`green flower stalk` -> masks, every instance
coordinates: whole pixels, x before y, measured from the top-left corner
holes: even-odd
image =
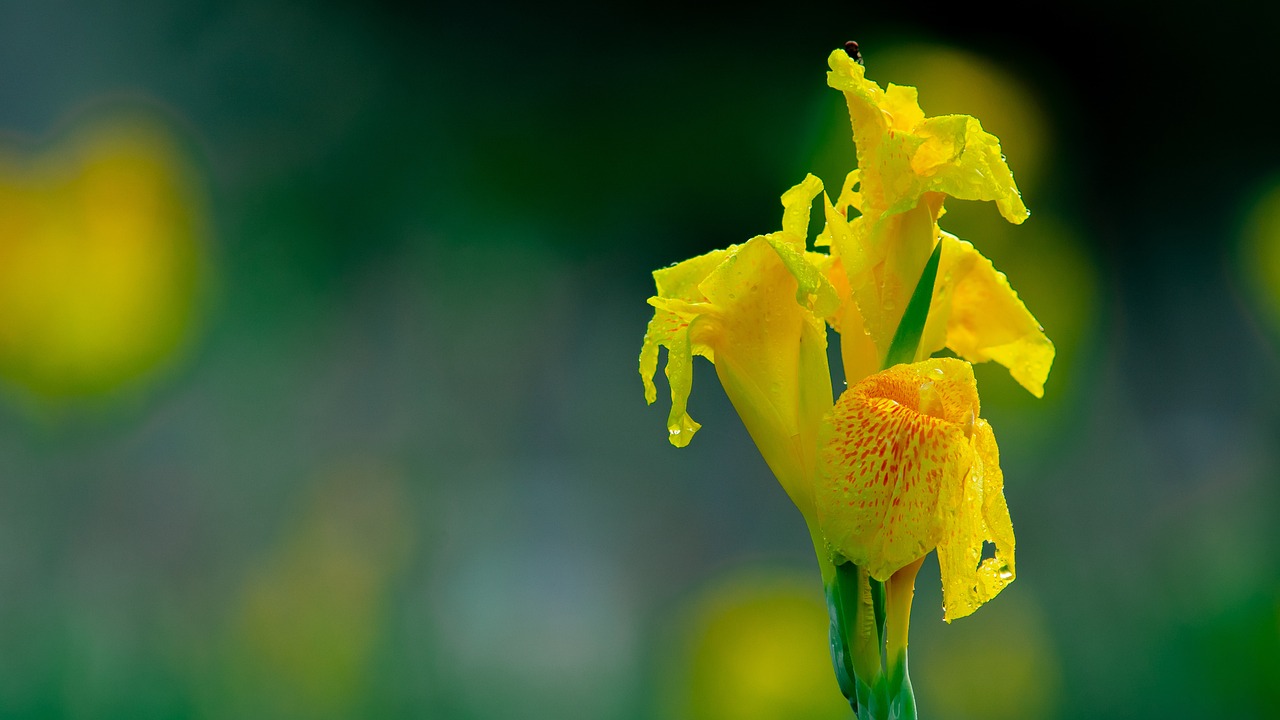
[[[1034,395],[1041,396],[1055,350],[1007,282],[975,248],[938,228],[945,197],[994,201],[1004,218],[1020,224],[1028,215],[995,138],[969,116],[924,117],[912,87],[881,87],[865,79],[862,66],[839,50],[829,57],[828,84],[845,93],[859,159],[834,204],[812,174],[782,195],[782,229],[654,272],[657,296],[639,360],[648,403],[656,400],[655,374],[661,346],[667,348],[666,372],[673,400],[667,428],[673,445],[686,446],[700,427],[687,413],[694,355],[707,358],[764,459],[806,521],[817,556],[832,618],[832,657],[840,687],[862,719],[916,718],[907,665],[907,640],[914,581],[924,557],[936,548],[941,566],[945,620],[965,617],[1015,579],[1013,534],[993,430],[982,418],[971,362],[996,361]],[[828,325],[839,333],[847,390],[834,399],[826,349]],[[810,242],[809,207],[821,194],[825,228]],[[994,544],[995,556],[982,559],[983,542]],[[945,347],[959,358],[929,359]]]

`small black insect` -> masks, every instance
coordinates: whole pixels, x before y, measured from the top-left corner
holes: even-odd
[[[852,40],[845,43],[844,48],[847,54],[859,64],[864,64],[864,61],[859,49],[859,44],[855,41]]]

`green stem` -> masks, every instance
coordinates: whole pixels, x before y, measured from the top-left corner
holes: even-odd
[[[913,694],[908,674],[907,657],[907,645],[911,607],[914,594],[914,581],[923,562],[922,558],[898,570],[886,584],[887,606],[886,631],[886,652],[888,687],[890,698],[890,716],[899,720],[916,720]]]

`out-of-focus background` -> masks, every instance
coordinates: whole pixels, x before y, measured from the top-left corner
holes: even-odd
[[[984,414],[997,430],[1018,544],[1019,581],[971,618],[942,623],[935,560],[922,571],[912,626],[912,671],[923,718],[1280,717],[1280,133],[1276,133],[1276,10],[1238,1],[1179,10],[1095,2],[1003,14],[975,4],[938,16],[909,4],[851,3],[707,16],[674,5],[540,9],[511,5],[416,7],[284,2],[48,3],[0,5],[0,718],[358,717],[664,719],[849,718],[830,671],[820,583],[803,523],[758,456],[706,364],[696,366],[692,411],[705,427],[686,450],[667,444],[665,398],[646,408],[636,364],[655,268],[779,227],[779,194],[812,170],[836,188],[854,160],[841,96],[825,86],[825,56],[849,38],[861,41],[873,80],[918,86],[926,113],[972,113],[1000,138],[1033,216],[1021,228],[1002,223],[993,207],[952,202],[942,224],[991,256],[1056,341],[1059,355],[1042,402],[1025,395],[1000,368],[979,368]]]

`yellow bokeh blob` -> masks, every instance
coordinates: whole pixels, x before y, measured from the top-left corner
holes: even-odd
[[[1046,618],[1024,587],[1017,593],[1007,593],[978,613],[929,634],[913,645],[910,661],[912,678],[928,679],[915,682],[921,718],[930,716],[976,720],[1031,720],[1056,716],[1062,689],[1062,668],[1049,634]]]
[[[169,356],[182,340],[192,316],[204,222],[197,186],[176,140],[157,121],[134,117],[82,123],[52,148],[34,158],[0,149],[0,376],[43,397],[69,397],[105,392],[145,373]]]
[[[853,716],[836,683],[829,651],[829,618],[820,586],[813,579],[787,574],[754,573],[726,578],[696,599],[685,630],[681,659],[674,669],[670,716],[692,720],[761,720],[781,718],[792,720],[847,720]]]
[[[1263,191],[1249,211],[1243,227],[1240,250],[1241,265],[1252,295],[1275,330],[1280,332],[1280,181]]]

